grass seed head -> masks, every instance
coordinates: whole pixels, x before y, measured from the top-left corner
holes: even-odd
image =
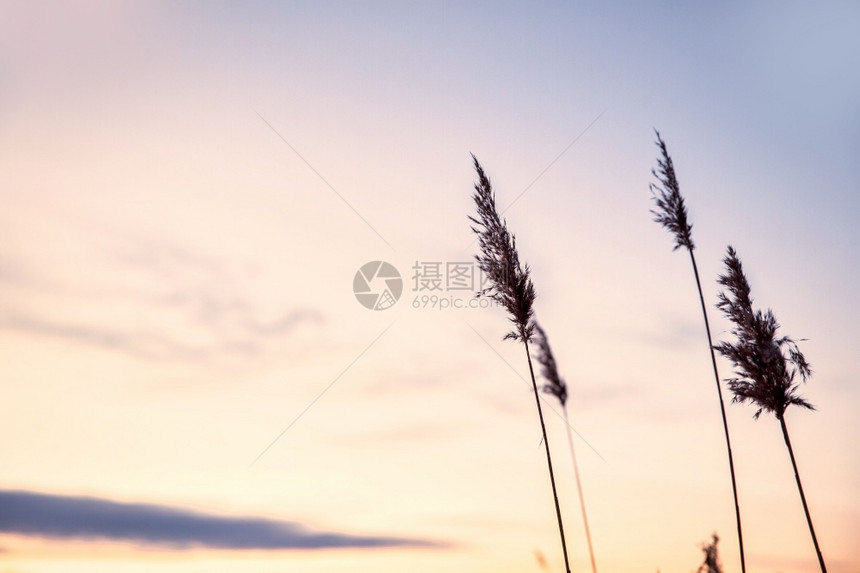
[[[558,399],[562,406],[565,406],[568,396],[568,391],[566,383],[559,375],[556,362],[546,335],[539,323],[535,322],[534,325],[535,337],[534,341],[537,349],[536,359],[541,367],[541,373],[546,382],[543,386],[543,391],[554,396]]]
[[[762,412],[770,412],[781,420],[788,405],[795,405],[814,410],[812,405],[798,395],[799,384],[795,382],[797,375],[804,383],[811,374],[811,368],[795,341],[787,336],[777,337],[779,324],[771,310],[753,310],[749,283],[744,273],[742,264],[733,247],[729,246],[724,261],[726,273],[718,277],[718,283],[726,289],[719,293],[717,306],[734,325],[731,332],[737,341],[733,342],[722,341],[714,348],[733,363],[735,377],[727,380],[734,402],[743,403],[748,402],[758,407],[754,417],[758,418]]]
[[[658,160],[658,169],[652,169],[652,174],[657,180],[657,184],[653,183],[649,185],[657,209],[650,212],[654,215],[654,221],[659,223],[676,237],[673,251],[685,246],[691,252],[695,247],[691,236],[692,226],[688,220],[688,216],[684,200],[680,192],[672,160],[668,153],[665,143],[662,139],[659,132],[655,130],[657,139],[656,143],[660,150],[661,156]]]
[[[472,230],[477,234],[481,253],[475,256],[481,270],[489,280],[489,286],[479,292],[478,296],[486,296],[501,304],[509,312],[509,317],[515,328],[505,336],[505,339],[529,341],[533,331],[533,304],[535,297],[535,290],[531,280],[529,267],[520,263],[515,238],[508,230],[505,221],[501,219],[496,208],[495,197],[491,184],[476,157],[472,155],[478,177],[473,198],[476,205],[477,217],[468,217],[473,224]]]

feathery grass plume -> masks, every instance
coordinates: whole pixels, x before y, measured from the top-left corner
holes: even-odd
[[[475,185],[475,192],[473,196],[477,209],[478,220],[470,215],[469,219],[479,227],[471,227],[478,236],[481,254],[475,256],[480,268],[489,280],[490,286],[479,292],[477,296],[488,296],[502,305],[508,312],[515,329],[507,334],[504,338],[528,342],[532,333],[533,302],[536,297],[528,265],[521,265],[517,251],[515,237],[507,230],[505,221],[500,218],[495,205],[495,197],[489,180],[475,156],[471,155],[479,180]]]
[[[490,286],[479,292],[477,296],[487,296],[499,302],[508,312],[515,328],[503,338],[523,342],[526,354],[540,423],[554,501],[566,572],[571,573],[560,507],[540,398],[528,345],[533,332],[533,305],[535,293],[528,266],[520,263],[514,236],[507,229],[505,221],[501,219],[496,208],[495,197],[490,181],[476,157],[471,155],[478,178],[473,197],[477,210],[477,218],[469,216],[469,220],[476,225],[471,228],[478,236],[481,253],[475,256],[479,266],[488,278]]]
[[[711,543],[702,545],[702,549],[705,554],[705,558],[703,563],[696,572],[699,573],[724,573],[719,561],[717,546],[719,539],[716,533],[712,534],[712,539]]]
[[[657,169],[652,169],[652,174],[657,180],[658,184],[653,183],[649,185],[657,209],[651,211],[655,221],[672,233],[675,240],[674,251],[684,246],[689,252],[700,301],[719,403],[727,451],[734,501],[738,542],[742,573],[745,573],[745,559],[741,521],[734,464],[725,406],[709,323],[707,311],[694,252],[695,246],[692,237],[692,226],[688,219],[687,209],[678,183],[673,162],[659,132],[655,130],[657,139],[656,143],[662,156],[658,158]]]
[[[537,348],[537,354],[536,359],[541,366],[541,375],[547,380],[542,389],[543,391],[556,397],[562,406],[566,408],[566,404],[568,397],[568,391],[566,382],[559,375],[556,361],[553,354],[545,332],[538,322],[534,321],[534,329],[537,334],[535,341]]]
[[[537,354],[536,359],[541,366],[541,373],[547,382],[542,389],[558,399],[562,407],[569,447],[573,464],[577,489],[592,569],[593,573],[597,573],[596,562],[588,522],[584,498],[567,407],[568,391],[566,382],[560,377],[555,359],[550,346],[545,332],[539,323],[535,322],[535,343],[537,347]]]
[[[785,412],[788,406],[794,405],[813,410],[814,406],[798,395],[799,384],[795,383],[797,374],[804,383],[811,374],[811,368],[795,341],[788,336],[776,337],[780,326],[771,310],[753,310],[750,286],[743,270],[742,264],[733,247],[729,246],[724,261],[727,274],[719,276],[718,281],[726,290],[719,293],[717,306],[734,325],[731,333],[737,340],[733,343],[722,341],[714,348],[733,363],[735,377],[727,380],[730,389],[734,395],[733,402],[750,402],[759,408],[753,416],[758,418],[762,412],[770,412],[779,420],[785,443],[789,453],[803,507],[822,573],[826,573],[826,568],[814,530],[785,421]]]
[[[683,246],[692,252],[695,248],[691,235],[692,226],[688,221],[688,216],[683,196],[681,195],[672,160],[668,153],[667,148],[658,131],[655,129],[657,140],[656,144],[660,149],[662,157],[658,159],[658,169],[652,169],[652,174],[658,181],[660,185],[649,184],[658,210],[652,210],[655,222],[659,223],[673,234],[675,238],[675,244],[673,251]]]

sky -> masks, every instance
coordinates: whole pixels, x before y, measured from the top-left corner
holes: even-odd
[[[702,544],[716,531],[725,571],[740,571],[733,503],[719,409],[690,259],[650,215],[656,128],[668,144],[692,221],[697,260],[715,339],[728,341],[730,326],[714,307],[727,244],[735,247],[747,271],[756,305],[773,310],[785,333],[799,340],[814,373],[800,392],[817,410],[788,409],[786,420],[823,555],[832,573],[860,571],[859,390],[853,370],[860,283],[860,75],[860,9],[854,2],[726,2],[710,5],[657,2],[362,2],[0,2],[0,466],[0,573],[292,571],[501,573],[564,571],[541,435],[522,346],[502,339],[509,328],[504,310],[474,299],[476,245],[470,224],[474,153],[488,174],[537,290],[535,309],[570,388],[569,412],[599,571],[691,572],[703,562]],[[727,404],[749,572],[815,572],[817,563],[778,422],[749,406]],[[573,571],[590,568],[561,411],[548,395],[544,407]],[[354,293],[360,268],[372,293],[398,281],[375,276],[381,260],[400,274],[400,298],[387,309],[369,310]],[[719,358],[720,375],[730,377],[732,366]]]

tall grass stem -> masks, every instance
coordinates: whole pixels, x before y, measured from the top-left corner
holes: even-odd
[[[542,438],[545,448],[547,463],[551,484],[555,505],[556,514],[564,559],[566,572],[571,573],[562,517],[555,479],[546,429],[540,401],[539,393],[529,349],[528,340],[523,340],[528,362],[529,370],[533,386],[533,390],[540,422],[542,434]]]
[[[574,443],[566,405],[562,407],[567,436],[574,470],[577,489],[582,515],[591,565],[593,573],[597,573],[596,563],[587,515],[584,498],[576,455]]]
[[[745,573],[745,557],[736,479],[730,436],[728,427],[726,410],[715,354],[708,316],[699,274],[693,250],[689,252],[699,295],[712,365],[719,402],[728,458],[734,503],[738,537],[738,541],[742,573]]]
[[[694,252],[695,245],[692,239],[692,225],[689,221],[684,199],[681,194],[673,162],[659,132],[655,130],[657,145],[662,156],[658,160],[658,169],[652,169],[652,174],[660,184],[651,183],[650,187],[657,209],[652,211],[655,220],[674,235],[675,242],[673,251],[683,247],[689,252],[701,305],[720,409],[728,457],[734,503],[739,553],[742,573],[746,573],[742,528],[733,456],[725,406],[721,388],[721,382],[717,366],[706,306]]]
[[[812,372],[810,365],[794,340],[790,336],[777,336],[780,326],[771,309],[763,311],[754,309],[750,286],[743,269],[742,263],[733,247],[729,246],[723,260],[727,273],[718,277],[718,283],[727,289],[719,292],[717,306],[734,325],[731,331],[736,340],[732,342],[722,341],[714,348],[733,363],[735,376],[727,380],[735,403],[750,402],[759,408],[753,416],[758,418],[762,412],[770,412],[779,420],[794,472],[796,482],[820,567],[822,573],[826,573],[826,567],[814,529],[802,485],[784,417],[786,410],[790,404],[814,411],[814,406],[798,394],[799,386],[795,381],[798,375],[803,382],[807,381]]]
[[[787,447],[792,465],[796,482],[799,492],[808,526],[813,542],[820,568],[822,573],[826,573],[826,565],[823,558],[814,529],[796,462],[788,431],[783,415],[779,419],[785,443]]]
[[[508,231],[506,222],[500,217],[491,183],[476,157],[471,155],[479,181],[474,186],[473,200],[476,206],[476,217],[469,217],[480,246],[480,252],[476,257],[476,262],[489,281],[489,286],[478,292],[477,296],[485,296],[494,300],[507,310],[513,329],[505,335],[504,339],[519,340],[524,344],[538,412],[554,501],[566,572],[571,573],[562,517],[543,414],[528,343],[535,327],[533,319],[533,303],[536,295],[528,264],[521,264],[514,235]]]

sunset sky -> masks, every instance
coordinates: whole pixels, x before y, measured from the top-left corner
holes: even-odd
[[[725,571],[740,572],[732,496],[718,403],[689,258],[652,219],[649,186],[656,161],[655,127],[667,142],[688,205],[714,338],[727,341],[730,326],[714,308],[726,245],[737,248],[758,306],[772,308],[785,333],[801,341],[814,374],[801,393],[818,411],[789,409],[786,418],[821,547],[831,573],[860,572],[860,389],[856,369],[860,306],[860,5],[846,2],[723,2],[711,6],[663,2],[54,2],[0,1],[0,536],[0,573],[276,573],[510,573],[564,571],[541,437],[522,346],[502,339],[509,325],[501,308],[439,308],[468,304],[473,292],[444,281],[449,264],[468,269],[477,248],[470,226],[474,152],[488,173],[538,293],[535,307],[571,389],[569,407],[599,571],[692,572],[702,563],[701,545],[716,531]],[[728,405],[749,573],[800,573],[818,568],[778,421],[747,405]],[[546,415],[574,571],[591,570],[560,410],[547,396]],[[370,311],[353,296],[355,274],[369,261],[387,261],[402,275],[403,294],[391,309]],[[428,291],[436,267],[442,270],[441,290]]]

